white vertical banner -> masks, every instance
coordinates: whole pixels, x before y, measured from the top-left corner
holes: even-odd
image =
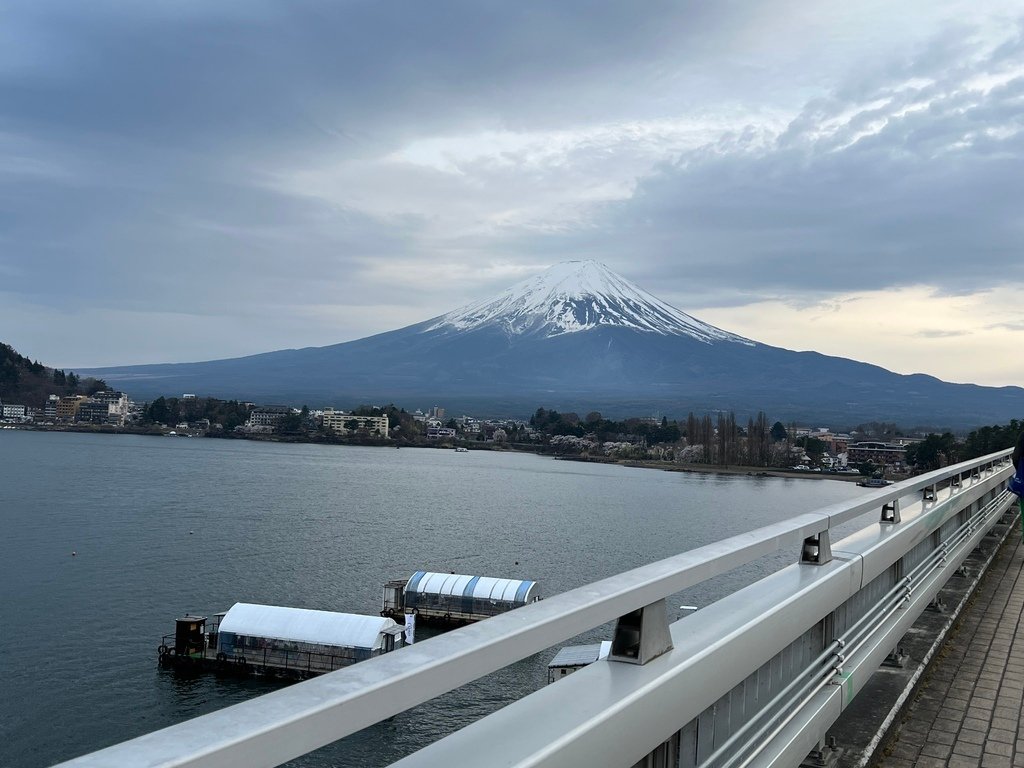
[[[414,643],[415,625],[416,615],[413,613],[406,613],[404,617],[405,619],[405,641],[406,645],[410,645]]]

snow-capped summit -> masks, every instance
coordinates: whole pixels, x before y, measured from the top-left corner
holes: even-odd
[[[492,299],[476,302],[437,318],[426,326],[425,331],[455,330],[466,331],[488,326],[499,327],[511,336],[552,337],[604,327],[616,327],[660,335],[685,335],[706,343],[721,341],[754,344],[748,340],[705,323],[664,302],[597,262],[588,260],[559,263],[535,276],[516,284]]]

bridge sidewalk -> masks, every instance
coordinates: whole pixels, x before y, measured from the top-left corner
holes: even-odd
[[[1018,522],[952,632],[921,683],[898,728],[873,764],[887,768],[1003,768],[1024,767],[1024,735],[1020,732],[1024,694],[1024,551]]]

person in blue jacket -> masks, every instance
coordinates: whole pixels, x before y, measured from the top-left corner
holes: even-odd
[[[1008,489],[1019,497],[1019,505],[1022,528],[1022,535],[1024,535],[1024,467],[1022,467],[1022,461],[1024,461],[1024,431],[1019,435],[1011,455],[1011,459],[1015,472],[1009,483]]]

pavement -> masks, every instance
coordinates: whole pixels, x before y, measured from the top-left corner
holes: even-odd
[[[1024,553],[1019,521],[997,554],[970,601],[956,621],[870,765],[880,768],[1024,768],[1024,736],[1021,732],[1024,689]]]

